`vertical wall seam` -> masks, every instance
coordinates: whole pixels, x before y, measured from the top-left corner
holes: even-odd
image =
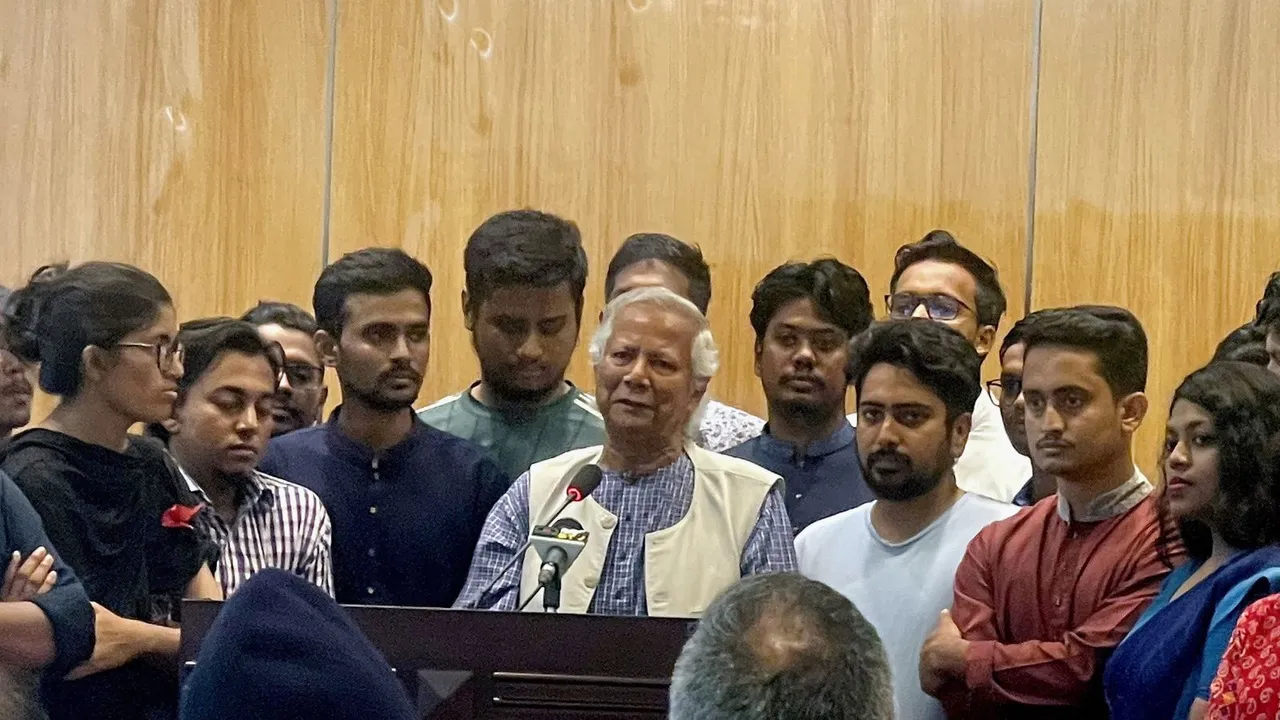
[[[1035,0],[1035,20],[1033,28],[1031,58],[1031,81],[1029,110],[1030,132],[1028,155],[1028,177],[1026,207],[1026,238],[1024,315],[1032,310],[1034,273],[1035,225],[1037,178],[1039,97],[1041,74],[1041,47],[1044,0]]]
[[[336,70],[340,0],[330,0],[330,20],[325,92],[325,115],[324,148],[325,154],[322,209],[321,258],[322,268],[328,266],[330,259],[330,233],[332,202],[332,186],[334,137]]]

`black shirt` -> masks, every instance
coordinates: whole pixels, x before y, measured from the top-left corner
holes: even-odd
[[[450,607],[463,587],[479,535],[489,511],[510,486],[510,479],[478,445],[431,427],[415,417],[409,436],[380,454],[340,432],[337,411],[326,425],[295,431],[272,440],[259,468],[264,472],[307,487],[318,494],[329,512],[333,530],[332,557],[336,600],[345,604]]]
[[[172,505],[198,505],[160,444],[145,438],[131,437],[128,449],[122,453],[53,431],[35,428],[20,435],[0,451],[0,469],[9,474],[38,512],[54,548],[81,580],[90,598],[124,618],[160,623],[176,620],[174,611],[187,585],[210,556],[210,549],[191,528],[165,528],[161,518]],[[176,667],[167,672],[151,660],[138,659],[125,666],[51,688],[48,694],[50,718],[172,719],[177,711]]]

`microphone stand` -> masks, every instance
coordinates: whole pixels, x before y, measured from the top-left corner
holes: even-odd
[[[557,613],[561,602],[562,579],[560,573],[556,571],[549,582],[542,584],[519,605],[515,612],[521,612],[538,596],[539,592],[543,593],[544,612]]]

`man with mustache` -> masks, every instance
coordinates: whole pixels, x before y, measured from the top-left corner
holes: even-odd
[[[1147,337],[1134,315],[1118,307],[1083,306],[1041,312],[1026,332],[1023,385],[1028,443],[1037,465],[1057,480],[1057,495],[981,530],[971,543],[956,572],[954,603],[950,613],[944,612],[920,652],[920,682],[925,691],[941,699],[951,718],[1107,718],[1101,680],[1105,661],[1156,595],[1168,570],[1157,549],[1160,521],[1152,486],[1133,463],[1132,437],[1146,414]]]
[[[316,424],[321,417],[328,395],[328,389],[324,383],[324,370],[315,343],[317,328],[315,319],[302,308],[290,303],[275,301],[262,301],[245,313],[241,319],[253,324],[265,341],[277,343],[284,349],[285,363],[273,413],[273,437]]]
[[[1019,454],[1031,458],[1027,439],[1025,423],[1025,405],[1022,396],[1022,379],[1025,351],[1025,334],[1039,313],[1031,313],[1016,323],[1006,335],[1000,348],[1001,374],[999,379],[987,382],[987,388],[990,398],[999,408],[1003,424],[1010,443]],[[1038,469],[1033,461],[1031,465],[1031,476],[1014,497],[1012,504],[1023,507],[1032,505],[1056,492],[1056,482],[1051,476]]]
[[[399,249],[370,248],[351,253],[325,268],[315,286],[313,302],[318,325],[317,346],[325,364],[336,368],[344,401],[326,423],[273,439],[260,466],[264,472],[302,484],[316,492],[325,504],[333,523],[333,563],[335,598],[343,604],[449,607],[463,585],[475,544],[488,511],[510,484],[506,475],[481,447],[422,423],[412,410],[428,363],[432,276],[426,267]]]
[[[868,327],[873,319],[868,286],[857,270],[831,258],[805,263],[790,263],[774,269],[758,283],[753,293],[750,320],[756,335],[754,372],[761,380],[769,408],[768,422],[760,435],[726,452],[731,456],[743,458],[784,477],[787,509],[794,531],[798,533],[813,522],[871,501],[873,497],[863,479],[854,442],[854,431],[845,414],[849,341]]]
[[[606,425],[605,445],[572,451],[535,465],[522,475],[494,508],[485,525],[459,607],[513,611],[526,601],[529,611],[542,611],[547,597],[541,590],[539,553],[526,553],[521,562],[507,568],[535,526],[550,523],[573,477],[593,464],[602,472],[598,487],[586,499],[570,504],[560,517],[572,519],[590,534],[584,550],[564,575],[558,608],[565,613],[697,617],[720,593],[746,575],[795,570],[794,540],[781,495],[779,477],[747,461],[704,450],[692,442],[694,414],[718,365],[718,351],[704,315],[692,302],[665,288],[647,287],[625,293],[609,302],[588,350],[595,369],[597,399]]]
[[[33,393],[33,387],[27,375],[27,369],[24,363],[4,347],[0,347],[0,443],[6,441],[14,430],[25,426],[30,422]],[[8,288],[0,287],[0,323],[2,323],[2,311],[7,302],[11,292]]]
[[[603,443],[604,423],[593,400],[564,378],[578,340],[587,274],[587,260],[578,228],[571,222],[533,209],[503,212],[484,221],[471,235],[464,253],[465,285],[462,302],[465,318],[480,365],[481,377],[466,390],[441,400],[418,413],[421,419],[432,426],[474,442],[488,450],[510,477],[518,477],[533,464],[572,450]]]
[[[980,358],[964,337],[943,325],[919,318],[881,323],[853,342],[849,376],[858,398],[857,445],[866,481],[876,501],[816,522],[796,538],[800,573],[826,584],[849,598],[878,631],[891,665],[897,716],[914,720],[945,719],[942,705],[921,690],[918,675],[920,648],[941,611],[951,606],[955,570],[973,536],[989,523],[1012,516],[1018,509],[957,488],[953,466],[966,447],[974,403],[980,391]]]
[[[184,374],[180,380],[172,418],[150,431],[164,440],[191,489],[211,511],[198,514],[195,526],[220,550],[215,575],[228,598],[255,573],[266,568],[277,568],[296,574],[332,595],[330,519],[319,497],[307,488],[254,470],[270,439],[278,386],[284,373],[285,358],[279,344],[265,341],[252,324],[228,318],[212,318],[185,323],[179,330],[178,341],[184,348]]]

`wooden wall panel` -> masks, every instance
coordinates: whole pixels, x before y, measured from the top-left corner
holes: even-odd
[[[1115,303],[1132,309],[1142,320],[1152,342],[1149,390],[1153,409],[1139,437],[1138,458],[1154,471],[1171,394],[1185,374],[1208,361],[1219,338],[1248,319],[1268,273],[1280,267],[1280,57],[1280,4],[1266,0],[1126,0],[1047,0],[1044,11],[1032,305],[1046,307],[1089,302]]]
[[[530,205],[575,219],[583,230],[592,269],[586,315],[593,320],[601,305],[604,266],[623,236],[641,230],[665,231],[702,246],[713,268],[714,295],[710,315],[725,359],[713,393],[761,413],[764,404],[751,368],[750,292],[757,278],[784,261],[832,253],[862,270],[878,299],[885,293],[894,249],[941,225],[996,261],[1010,292],[1012,313],[1021,313],[1024,269],[1033,4],[1022,0],[958,3],[947,0],[742,0],[734,2],[489,0],[343,0],[338,31],[331,257],[367,245],[399,245],[428,263],[437,277],[434,361],[422,399],[428,400],[464,386],[477,375],[461,317],[462,251],[470,230],[493,212]],[[583,349],[571,369],[571,377],[593,386]]]
[[[261,297],[309,303],[310,289],[321,266],[321,235],[325,157],[325,94],[331,14],[325,3],[292,0],[263,3],[209,0],[0,0],[0,245],[3,249],[0,283],[17,286],[39,265],[64,260],[110,259],[136,264],[156,274],[174,295],[180,318],[239,313]],[[32,416],[39,421],[52,403],[41,397]]]

